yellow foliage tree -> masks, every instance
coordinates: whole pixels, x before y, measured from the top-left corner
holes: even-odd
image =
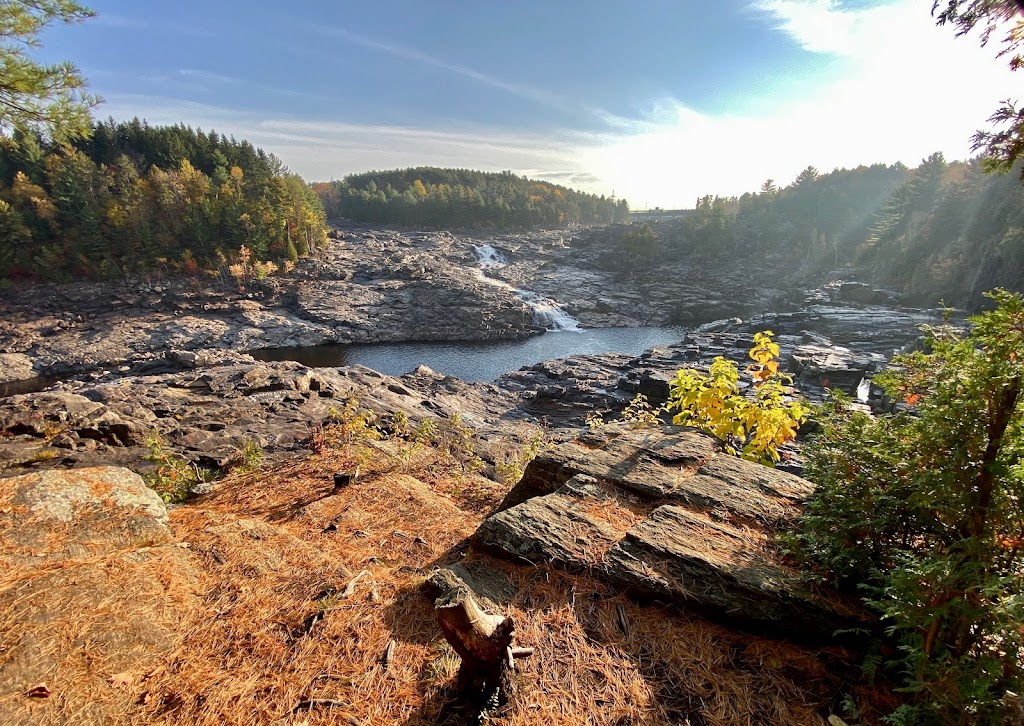
[[[720,356],[715,358],[707,374],[693,369],[681,369],[670,385],[669,410],[678,410],[673,419],[673,424],[693,427],[710,434],[722,441],[725,452],[747,459],[773,465],[781,459],[778,448],[795,438],[799,427],[810,411],[801,401],[786,401],[786,386],[792,382],[791,377],[778,371],[779,346],[773,341],[771,330],[756,334],[749,355],[753,362],[746,370],[753,380],[754,392],[752,396],[742,395],[739,385],[740,374],[735,364]]]

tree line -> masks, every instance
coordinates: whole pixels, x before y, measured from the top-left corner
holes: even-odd
[[[420,167],[390,171],[375,171],[347,176],[344,180],[312,184],[330,218],[346,218],[361,222],[425,227],[500,228],[545,226],[549,227],[573,224],[603,224],[626,221],[629,215],[628,202],[581,192],[561,186],[516,175],[509,171],[494,173],[462,169]]]
[[[995,287],[1024,290],[1024,190],[1015,175],[986,175],[984,161],[948,162],[937,152],[912,169],[902,164],[862,166],[823,173],[809,166],[790,184],[781,188],[769,179],[759,190],[736,197],[704,196],[684,218],[650,225],[656,241],[634,231],[621,238],[624,251],[637,250],[640,263],[691,256],[707,259],[763,260],[815,275],[851,268],[871,282],[900,289],[912,299],[933,304],[941,298],[950,303],[978,306],[984,292]]]
[[[241,248],[246,248],[247,261],[293,261],[326,241],[325,215],[318,197],[299,176],[289,173],[280,160],[245,141],[180,125],[155,127],[137,119],[119,124],[111,120],[94,124],[90,135],[62,142],[45,139],[36,132],[20,130],[0,141],[0,278],[62,280],[84,277],[113,277],[162,269],[192,274],[237,264]]]

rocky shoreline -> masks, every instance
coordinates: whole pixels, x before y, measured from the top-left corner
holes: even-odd
[[[606,265],[607,243],[593,230],[580,230],[575,237],[556,231],[489,237],[458,237],[447,232],[427,233],[375,229],[354,225],[345,229],[317,258],[304,258],[290,274],[237,284],[233,279],[204,280],[176,278],[30,286],[0,290],[0,384],[40,376],[66,377],[96,371],[148,373],[147,365],[170,351],[228,350],[242,352],[259,348],[302,347],[330,343],[370,343],[412,341],[483,341],[521,338],[543,332],[512,287],[531,290],[554,299],[584,327],[697,324],[759,310],[794,311],[804,297],[784,276],[776,276],[775,287],[755,287],[747,269],[706,270],[698,264],[674,263],[640,275]],[[474,251],[482,242],[497,246],[508,262],[484,279]]]

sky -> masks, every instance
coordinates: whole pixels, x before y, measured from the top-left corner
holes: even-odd
[[[995,50],[933,24],[930,0],[574,0],[391,0],[383,1],[275,0],[93,0],[96,17],[81,24],[47,29],[39,55],[43,60],[72,60],[88,78],[91,90],[105,99],[95,116],[185,124],[244,138],[273,153],[308,181],[339,179],[351,172],[427,165],[510,171],[628,200],[632,209],[691,207],[701,194],[735,195],[757,190],[768,178],[785,187],[809,164],[821,171],[881,162],[914,165],[936,150],[952,160],[970,157],[970,137],[1004,99],[1015,95],[1016,82]]]

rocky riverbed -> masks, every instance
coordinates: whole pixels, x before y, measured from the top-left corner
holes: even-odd
[[[706,366],[718,354],[744,364],[752,333],[769,328],[777,334],[783,367],[794,375],[798,393],[819,401],[829,386],[868,398],[873,392],[862,382],[882,367],[893,351],[915,341],[920,324],[939,322],[934,311],[899,309],[896,294],[855,283],[830,283],[807,292],[799,287],[753,289],[744,269],[708,270],[682,262],[645,275],[623,273],[602,230],[557,231],[489,237],[392,231],[355,226],[346,228],[319,257],[304,260],[289,274],[243,284],[175,279],[39,286],[5,291],[0,301],[0,383],[55,384],[48,390],[0,398],[0,475],[13,475],[29,468],[117,463],[144,468],[148,439],[157,434],[178,454],[202,466],[228,467],[243,441],[254,442],[273,454],[299,451],[313,429],[344,401],[357,399],[383,417],[401,410],[414,420],[460,414],[474,429],[500,432],[509,422],[530,421],[569,431],[595,410],[615,415],[639,392],[655,403],[665,399],[670,379],[681,366]],[[257,363],[245,351],[266,347],[298,347],[329,343],[429,340],[495,340],[542,334],[542,322],[526,302],[537,299],[575,315],[581,326],[639,325],[693,320],[679,342],[638,355],[578,355],[507,373],[492,384],[467,384],[423,368],[397,379],[360,367],[311,369],[289,362]],[[481,247],[487,245],[501,262],[481,268]]]
[[[231,350],[235,352],[267,347],[295,347],[331,343],[368,343],[401,341],[516,339],[544,331],[516,289],[534,291],[550,297],[587,327],[640,326],[683,320],[704,321],[739,313],[767,297],[780,298],[779,291],[755,290],[740,270],[709,274],[698,267],[674,266],[655,276],[625,276],[605,268],[601,243],[587,243],[589,230],[574,238],[564,231],[490,237],[464,237],[444,232],[416,233],[352,226],[339,233],[318,257],[303,259],[292,273],[238,285],[232,279],[192,280],[176,278],[33,286],[0,292],[0,383],[40,376],[66,376],[92,371],[155,372],[165,351]],[[490,243],[497,247],[508,263],[483,275],[478,258],[478,246]]]

